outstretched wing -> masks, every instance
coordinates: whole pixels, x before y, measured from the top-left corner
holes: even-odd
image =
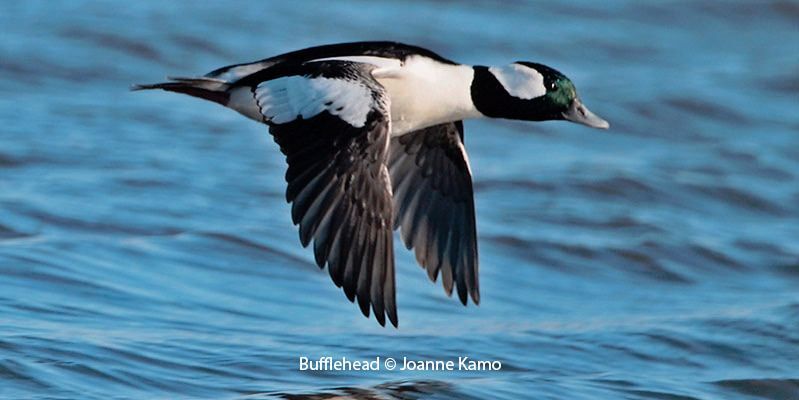
[[[470,167],[463,143],[463,126],[461,120],[438,125],[412,132],[392,139],[390,146],[389,167],[393,187],[394,217],[394,227],[401,227],[401,236],[408,249],[414,248],[417,260],[427,271],[429,278],[435,282],[440,270],[445,291],[451,295],[454,282],[461,302],[466,305],[468,293],[475,304],[479,303],[478,257],[472,181]]]
[[[251,89],[259,111],[286,158],[288,165],[285,177],[288,184],[286,198],[292,205],[292,219],[299,227],[300,239],[304,247],[312,242],[317,264],[321,267],[327,266],[333,282],[343,289],[350,301],[357,300],[363,314],[368,317],[370,304],[379,323],[384,326],[386,314],[394,326],[398,325],[395,298],[394,263],[392,239],[392,209],[390,180],[386,166],[390,126],[388,98],[383,87],[371,76],[372,65],[342,61],[323,61],[299,65],[294,75],[278,77],[267,81],[252,83]]]

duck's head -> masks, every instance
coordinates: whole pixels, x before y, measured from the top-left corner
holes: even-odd
[[[605,129],[609,128],[609,123],[593,113],[582,104],[574,85],[566,76],[554,69],[541,64],[521,61],[500,67],[474,67],[475,73],[471,88],[471,96],[477,110],[488,117],[535,121],[554,120],[566,120],[596,128]]]

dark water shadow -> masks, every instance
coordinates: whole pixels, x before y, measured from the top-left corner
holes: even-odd
[[[244,397],[248,399],[257,398],[269,398],[291,400],[330,400],[334,399],[341,400],[412,400],[442,396],[442,398],[477,399],[475,397],[456,391],[453,385],[442,381],[424,380],[416,381],[400,381],[388,382],[371,387],[345,387],[333,388],[313,393],[284,393],[286,392],[252,394]]]
[[[736,379],[734,380],[724,380],[713,382],[715,384],[722,387],[733,390],[739,393],[765,399],[794,399],[799,398],[799,379]]]

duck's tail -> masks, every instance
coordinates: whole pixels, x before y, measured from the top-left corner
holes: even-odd
[[[167,82],[152,84],[137,84],[130,87],[134,91],[143,90],[160,89],[173,92],[182,93],[214,102],[222,105],[227,106],[230,100],[229,86],[228,82],[219,79],[203,77],[190,78],[176,77],[167,77],[171,82]]]

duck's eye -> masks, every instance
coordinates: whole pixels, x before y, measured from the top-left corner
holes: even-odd
[[[552,92],[553,91],[557,90],[558,87],[556,82],[552,82],[549,84],[549,88]]]

